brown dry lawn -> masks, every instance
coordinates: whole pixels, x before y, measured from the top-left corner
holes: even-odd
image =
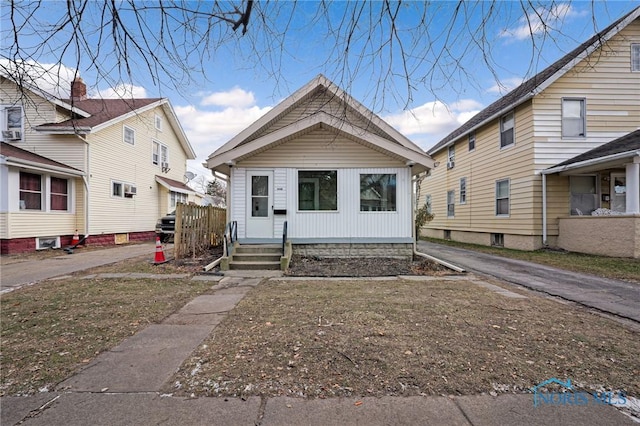
[[[422,281],[375,281],[364,279],[356,281],[268,281],[253,289],[217,328],[215,332],[184,364],[165,390],[180,395],[270,396],[283,395],[305,397],[465,394],[523,391],[548,378],[570,379],[578,388],[619,390],[636,397],[640,395],[640,333],[582,308],[527,293],[528,299],[506,298],[464,279]]]
[[[46,281],[34,286],[23,288],[0,296],[0,365],[0,395],[28,394],[47,389],[52,390],[54,386],[94,358],[98,354],[115,346],[125,339],[149,324],[157,323],[183,306],[194,297],[209,290],[211,285],[207,283],[180,279],[164,280],[82,279],[83,274],[105,272],[145,272],[168,273],[185,272],[183,267],[175,267],[169,264],[156,267],[149,265],[149,261],[138,258],[76,274],[73,278],[55,281]]]

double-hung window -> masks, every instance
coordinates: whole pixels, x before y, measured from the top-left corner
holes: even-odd
[[[508,216],[509,214],[510,185],[510,179],[505,179],[496,181],[496,216]]]
[[[447,192],[447,217],[454,217],[455,209],[455,190],[451,190]]]
[[[127,126],[123,126],[123,136],[124,142],[129,143],[127,144],[135,145],[135,131],[134,129]]]
[[[25,172],[20,172],[19,179],[19,192],[20,210],[42,210],[43,205],[42,201],[43,187],[43,175]]]
[[[582,137],[586,136],[586,125],[585,102],[584,98],[577,99],[565,98],[562,101],[562,137]]]
[[[186,194],[173,191],[171,191],[170,194],[170,205],[171,209],[176,207],[178,203],[187,204],[188,200],[188,195]]]
[[[466,198],[467,193],[466,182],[466,177],[462,177],[464,178],[460,178],[460,182],[459,193],[460,193],[459,198],[459,204],[466,204]]]
[[[69,183],[68,179],[59,178],[55,177],[50,177],[50,206],[51,210],[60,211],[65,211],[69,210]]]
[[[160,142],[154,140],[153,142],[152,159],[152,163],[155,165],[168,165],[168,147]]]
[[[514,127],[515,121],[514,112],[512,111],[502,116],[500,120],[500,147],[503,148],[511,145],[515,143],[514,131]]]
[[[640,72],[640,43],[632,43],[631,46],[631,71],[634,72]]]
[[[470,152],[475,150],[476,136],[475,132],[471,132],[468,136],[468,149]]]
[[[448,147],[447,168],[451,169],[456,166],[455,165],[455,145],[452,145]]]
[[[0,128],[2,131],[2,140],[6,142],[17,141],[22,140],[23,136],[23,111],[21,106],[5,106],[0,108]]]

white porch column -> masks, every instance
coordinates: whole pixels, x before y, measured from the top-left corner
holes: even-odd
[[[637,156],[633,158],[633,163],[627,164],[626,167],[626,184],[627,188],[626,195],[626,213],[634,214],[640,213],[640,157]]]

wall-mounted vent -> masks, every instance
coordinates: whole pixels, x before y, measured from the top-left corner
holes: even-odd
[[[61,247],[60,242],[60,237],[59,236],[55,237],[40,237],[36,238],[36,250],[53,249],[57,249]]]

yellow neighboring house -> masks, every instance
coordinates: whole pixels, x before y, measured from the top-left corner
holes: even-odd
[[[422,235],[472,243],[528,250],[549,246],[580,252],[626,257],[640,257],[640,118],[640,8],[636,8],[544,70],[483,110],[427,151],[439,165],[422,181],[420,203],[429,205],[435,217],[422,231]]]
[[[0,156],[0,240],[2,253],[15,253],[68,245],[76,232],[86,237],[86,244],[110,244],[153,239],[156,220],[174,209],[177,202],[195,201],[195,192],[183,183],[187,159],[195,159],[195,154],[168,100],[164,98],[140,99],[92,99],[87,97],[86,85],[79,77],[71,85],[71,99],[59,99],[32,86],[19,85],[7,76],[0,76],[0,125],[2,132]]]

